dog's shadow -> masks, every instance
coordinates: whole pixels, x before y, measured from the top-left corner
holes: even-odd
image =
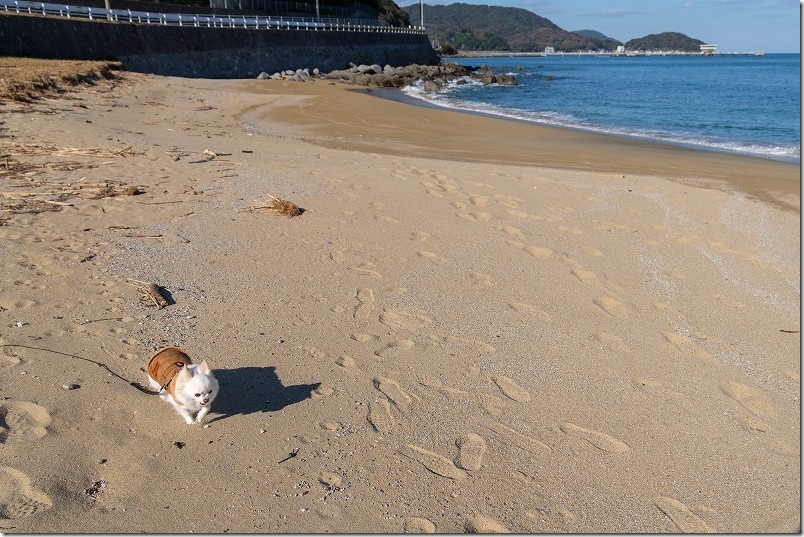
[[[304,384],[289,386],[283,385],[277,374],[275,367],[262,367],[250,366],[240,368],[215,370],[214,375],[218,379],[220,388],[219,393],[212,405],[212,414],[223,414],[212,418],[209,422],[217,421],[233,415],[245,415],[262,412],[274,412],[312,397],[312,391],[318,388],[322,383]]]

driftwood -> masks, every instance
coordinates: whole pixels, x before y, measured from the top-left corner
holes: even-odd
[[[169,302],[162,292],[161,288],[157,285],[153,283],[129,279],[132,282],[136,282],[136,284],[129,284],[135,286],[144,295],[139,299],[143,303],[152,303],[159,309],[169,306]]]

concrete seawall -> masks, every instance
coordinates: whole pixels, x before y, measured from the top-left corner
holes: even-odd
[[[349,62],[398,66],[416,63],[431,65],[439,60],[426,35],[397,33],[260,29],[186,27],[105,22],[0,13],[0,55],[83,60],[120,60],[127,70],[165,75],[198,78],[248,78],[257,76],[261,71],[269,72],[309,67],[327,71],[346,68]]]

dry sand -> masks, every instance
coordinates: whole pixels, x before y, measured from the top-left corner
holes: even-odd
[[[796,532],[800,526],[800,199],[798,166],[659,146],[406,105],[328,82],[207,81],[128,74],[126,83],[33,104],[1,107],[0,311],[0,532],[313,532],[494,531],[535,532]],[[222,386],[204,426],[189,426],[157,397],[144,395],[90,360],[129,380],[145,381],[144,364],[155,348],[179,344],[195,359],[208,359]],[[142,302],[132,279],[167,288],[174,303],[161,310]],[[292,201],[305,211],[291,220],[251,206],[265,205],[271,195]],[[134,185],[143,194],[110,196]]]

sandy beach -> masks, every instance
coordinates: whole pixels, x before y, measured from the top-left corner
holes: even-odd
[[[800,532],[800,166],[792,164],[671,147],[405,104],[356,87],[327,81],[199,80],[126,73],[123,79],[27,105],[0,104],[0,454],[0,531],[6,533],[535,532]],[[187,425],[167,404],[127,384],[146,381],[145,362],[159,348],[176,344],[196,360],[207,359],[220,383],[220,394],[202,425]],[[141,297],[143,281],[163,287],[172,304],[161,309]],[[289,219],[265,208],[272,195],[296,203],[304,213]]]

